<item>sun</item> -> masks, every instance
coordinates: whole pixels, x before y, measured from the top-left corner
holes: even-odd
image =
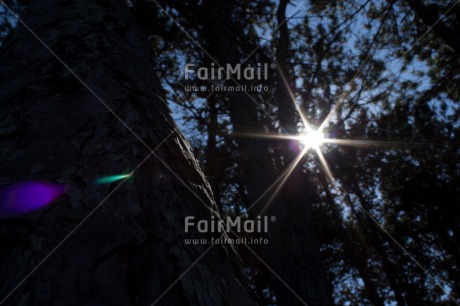
[[[306,148],[317,148],[323,144],[325,140],[325,136],[323,132],[317,131],[312,130],[300,136],[300,141],[305,147]]]

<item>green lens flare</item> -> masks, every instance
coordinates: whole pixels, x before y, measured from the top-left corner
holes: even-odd
[[[130,174],[123,174],[107,176],[96,179],[95,183],[98,184],[108,184],[127,178],[132,177],[132,173],[128,173]]]

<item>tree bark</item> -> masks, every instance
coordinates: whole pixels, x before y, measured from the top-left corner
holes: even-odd
[[[0,221],[0,285],[0,301],[116,186],[101,186],[90,183],[98,176],[132,171],[151,152],[106,108],[34,37],[22,25],[2,44],[0,78],[0,173],[0,186],[22,181],[35,180],[68,183],[70,187],[67,195],[51,206],[39,212]],[[117,191],[1,305],[150,305],[205,251],[206,245],[185,245],[184,216],[210,219],[211,214],[218,216],[211,191],[187,143],[178,131],[155,152],[167,165],[152,155],[136,172],[132,182],[127,182]],[[31,2],[22,16],[24,22],[93,89],[113,111],[152,149],[176,128],[164,99],[160,83],[152,67],[154,63],[146,39],[129,14],[126,1],[118,0],[93,1],[85,0],[42,0]],[[221,246],[215,246],[159,300],[158,305],[253,305],[238,279],[236,268],[238,260],[234,252]],[[186,183],[186,187],[166,167],[171,168]],[[188,189],[200,195],[200,202]]]

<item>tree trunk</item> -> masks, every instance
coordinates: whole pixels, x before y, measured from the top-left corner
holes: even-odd
[[[301,305],[304,301],[309,305],[332,305],[332,299],[328,290],[326,273],[323,267],[311,204],[314,191],[309,186],[308,174],[303,171],[302,162],[300,162],[280,190],[280,194],[276,195],[276,199],[266,213],[277,217],[277,222],[271,226],[269,235],[270,245],[262,247],[262,257],[266,259],[275,272],[279,274],[285,283],[280,282],[276,277],[272,277],[272,285],[280,305]],[[278,103],[278,111],[279,121],[284,133],[297,134],[295,105],[291,93],[293,89],[293,83],[289,71],[289,49],[290,39],[286,19],[286,9],[289,1],[281,0],[276,13],[279,33],[276,55],[276,59],[278,71],[277,78],[276,95]],[[288,142],[283,142],[281,153],[285,168],[296,159],[296,155],[291,149]],[[299,296],[293,294],[287,285]]]
[[[310,204],[313,200],[312,196],[313,192],[309,186],[306,174],[302,171],[302,167],[298,166],[291,174],[268,211],[268,215],[276,217],[276,222],[270,224],[269,233],[269,244],[262,246],[261,256],[279,276],[285,282],[283,283],[276,277],[272,277],[272,283],[279,305],[296,305],[323,306],[333,305],[328,286],[328,281],[323,267],[313,214]],[[293,295],[293,290],[297,295]]]
[[[359,223],[362,232],[367,235],[370,241],[372,241],[378,255],[382,261],[382,266],[385,273],[388,278],[389,285],[394,294],[396,302],[398,306],[413,305],[419,305],[422,301],[417,301],[407,281],[401,273],[398,273],[398,268],[389,257],[389,252],[384,243],[384,237],[382,237],[381,230],[367,214],[357,212],[352,201],[348,197],[348,201]],[[354,190],[360,202],[362,207],[368,211],[372,208],[367,201],[358,186],[354,186]]]
[[[276,14],[277,18],[277,22],[279,30],[279,34],[276,52],[277,70],[278,70],[276,91],[280,126],[284,128],[284,133],[297,134],[296,119],[295,114],[296,112],[294,102],[290,94],[291,86],[293,87],[293,83],[289,73],[289,65],[288,61],[289,55],[290,37],[286,19],[286,11],[289,0],[280,0]],[[284,151],[289,152],[288,144]]]
[[[333,198],[324,176],[320,178],[322,186],[325,191],[328,205],[330,208],[332,216],[336,224],[338,230],[337,234],[339,238],[343,243],[343,249],[344,253],[351,263],[358,271],[361,278],[362,278],[369,301],[375,306],[383,306],[385,305],[384,301],[378,292],[377,287],[370,274],[367,264],[367,258],[366,254],[362,254],[361,248],[356,248],[358,242],[353,242],[350,237],[350,231],[344,226],[341,214]]]
[[[147,41],[129,14],[126,1],[118,0],[93,1],[83,0],[42,0],[30,2],[22,18],[46,44],[72,68],[75,72],[141,139],[136,137],[35,38],[21,25],[2,45],[0,77],[0,174],[0,186],[22,181],[34,180],[67,183],[70,187],[66,195],[53,205],[39,212],[15,218],[0,220],[0,300],[2,305],[151,305],[206,249],[205,245],[185,245],[184,217],[209,218],[211,214],[218,215],[209,187],[183,136],[177,131],[155,152],[166,164],[153,155],[135,172],[134,179],[125,183],[10,296],[11,291],[115,186],[103,186],[90,183],[98,176],[131,171],[151,153],[142,142],[153,149],[176,128],[164,99],[160,83],[156,77]],[[158,305],[253,305],[236,277],[237,256],[220,246],[215,246],[159,300]],[[169,171],[168,166],[186,183],[187,188]],[[189,189],[201,196],[200,202]]]

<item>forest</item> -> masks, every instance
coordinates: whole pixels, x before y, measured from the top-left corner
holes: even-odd
[[[460,41],[460,0],[99,0],[0,0],[0,306],[19,305],[176,305],[439,306],[460,305]]]

